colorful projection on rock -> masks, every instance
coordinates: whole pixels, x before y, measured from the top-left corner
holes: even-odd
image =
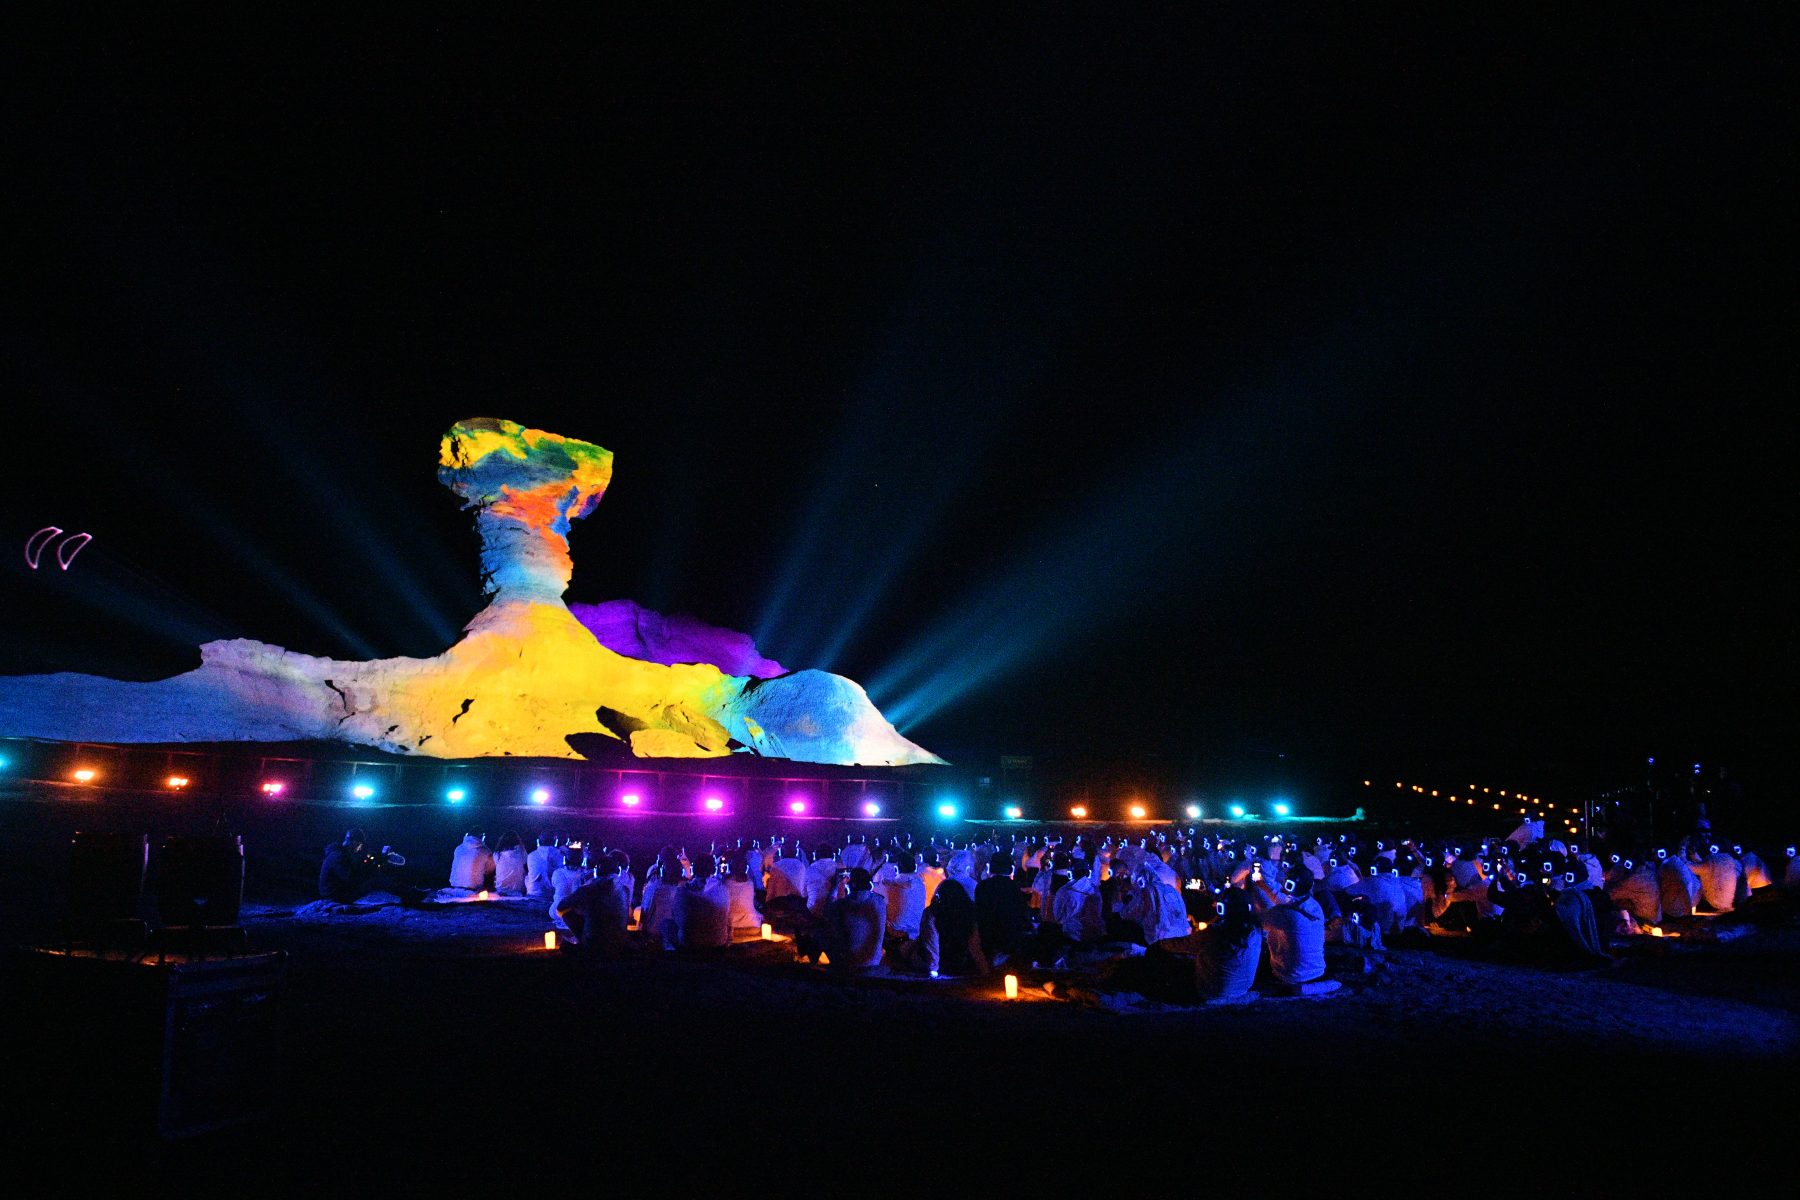
[[[573,569],[566,535],[572,522],[594,511],[611,479],[613,455],[599,446],[485,417],[459,422],[442,440],[438,476],[475,513],[486,607],[467,625],[463,639],[436,657],[345,661],[308,656],[244,638],[203,644],[199,669],[144,684],[69,673],[0,678],[0,734],[72,741],[135,742],[335,740],[432,757],[532,756],[578,758],[569,736],[596,733],[620,739],[641,757],[713,757],[740,751],[813,763],[895,765],[943,761],[898,734],[854,681],[816,669],[790,672],[759,654],[748,636],[650,612],[626,600],[571,608],[562,601]]]

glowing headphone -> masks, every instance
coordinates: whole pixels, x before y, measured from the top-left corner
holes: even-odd
[[[1295,892],[1295,881],[1291,878],[1283,882],[1283,891],[1291,894]]]
[[[1214,909],[1216,914],[1221,916],[1225,914],[1226,910],[1226,906],[1223,901],[1215,902]]]
[[[1616,865],[1620,863],[1621,859],[1619,855],[1615,853],[1610,856],[1610,861]]]
[[[1659,847],[1656,852],[1656,855],[1659,860],[1666,860],[1667,856],[1667,850]]]
[[[1574,872],[1570,871],[1564,873],[1564,880],[1566,883],[1573,884],[1576,879]]]

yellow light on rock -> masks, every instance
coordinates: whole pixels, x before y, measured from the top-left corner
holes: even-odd
[[[1004,976],[1004,988],[1005,998],[1009,1000],[1016,1000],[1018,996],[1018,976],[1011,974]]]
[[[774,934],[772,924],[768,923],[763,923],[760,928],[760,936],[762,941],[774,941]]]
[[[544,932],[544,950],[555,950],[557,947],[557,936],[555,930]]]

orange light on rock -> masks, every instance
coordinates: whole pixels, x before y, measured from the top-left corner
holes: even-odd
[[[1019,981],[1016,975],[1009,974],[1004,977],[1004,990],[1005,998],[1009,1000],[1016,1000],[1018,996],[1018,989]]]
[[[555,950],[557,947],[557,936],[554,930],[544,932],[544,950]]]

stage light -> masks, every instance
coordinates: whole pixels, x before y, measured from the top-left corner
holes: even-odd
[[[1203,810],[1200,805],[1194,804],[1188,804],[1185,809],[1186,815],[1191,819],[1199,819],[1202,815]]]
[[[1070,812],[1071,817],[1078,819],[1085,819],[1088,814],[1088,809],[1082,805],[1076,805],[1071,807]]]
[[[551,793],[547,789],[539,787],[533,790],[531,794],[531,798],[533,802],[540,805],[547,804],[551,797]]]
[[[871,818],[879,816],[882,810],[879,804],[873,801],[863,803],[862,810],[864,815]]]
[[[938,804],[936,811],[938,816],[945,819],[953,819],[957,814],[957,808],[955,804],[949,803]]]
[[[1129,813],[1132,818],[1140,820],[1145,818],[1146,814],[1146,808],[1142,805],[1134,804],[1129,807]]]
[[[372,797],[375,793],[375,789],[368,785],[356,785],[351,789],[351,793],[354,798],[358,800],[366,800]]]
[[[188,778],[183,776],[172,776],[166,779],[165,784],[170,790],[179,791],[184,789],[188,786],[189,782]]]
[[[1286,817],[1290,815],[1291,809],[1287,803],[1283,802],[1279,802],[1273,805],[1274,814],[1281,817]]]
[[[1238,804],[1234,804],[1229,807],[1230,815],[1236,819],[1242,819],[1245,815],[1245,810],[1243,806]]]
[[[620,799],[622,806],[634,808],[640,805],[641,801],[641,797],[637,792],[623,794]]]
[[[461,788],[454,788],[446,791],[446,797],[447,801],[453,804],[462,802],[466,797],[466,791]]]
[[[804,800],[794,799],[789,802],[788,807],[790,812],[796,815],[804,814],[807,809],[807,805]]]
[[[716,796],[707,796],[704,801],[704,808],[710,812],[719,812],[724,808],[724,804],[723,800]]]
[[[72,777],[76,782],[85,784],[93,781],[96,776],[96,771],[88,768],[81,768],[73,772]]]
[[[1015,805],[1009,805],[1004,808],[1004,814],[1007,819],[1015,820],[1023,818],[1022,807]]]
[[[285,784],[280,781],[266,781],[262,784],[260,789],[264,795],[272,798],[281,795],[285,789]]]
[[[1364,779],[1363,786],[1368,787],[1372,786],[1372,781]]]

